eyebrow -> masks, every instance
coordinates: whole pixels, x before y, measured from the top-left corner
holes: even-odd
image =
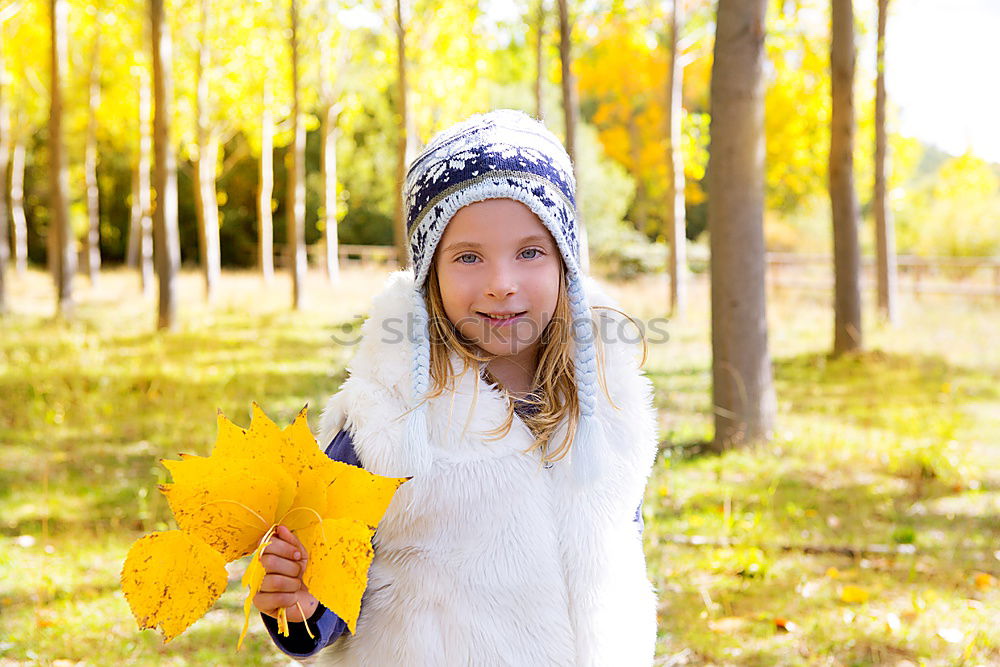
[[[450,252],[455,250],[468,248],[471,249],[477,249],[483,247],[479,243],[468,241],[460,241],[450,244],[444,248],[442,252]],[[549,238],[544,235],[533,235],[521,238],[517,244],[524,245],[531,243],[549,243]]]

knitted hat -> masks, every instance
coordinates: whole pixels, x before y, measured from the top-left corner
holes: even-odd
[[[575,346],[575,368],[579,399],[580,419],[569,457],[578,483],[587,484],[597,473],[596,449],[599,425],[595,416],[597,390],[594,338],[588,304],[582,282],[575,198],[575,181],[571,161],[560,141],[539,122],[520,111],[499,110],[474,116],[437,134],[410,166],[405,183],[405,211],[411,267],[415,276],[412,385],[414,399],[420,401],[430,388],[429,364],[430,352],[425,296],[427,275],[439,240],[452,217],[464,206],[488,199],[507,198],[522,202],[535,213],[554,238],[564,262]],[[417,470],[426,470],[430,459],[425,411],[423,403],[408,415],[407,444]]]

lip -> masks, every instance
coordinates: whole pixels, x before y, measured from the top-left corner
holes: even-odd
[[[489,317],[489,316],[479,312],[475,313],[486,322],[492,326],[497,327],[506,327],[511,325],[522,319],[527,315],[527,311],[523,311],[516,315],[502,319]]]

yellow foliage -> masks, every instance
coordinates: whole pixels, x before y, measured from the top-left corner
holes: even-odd
[[[867,602],[870,596],[869,592],[864,588],[854,585],[845,585],[841,591],[840,597],[841,601],[850,604]]]
[[[166,642],[177,636],[208,611],[225,589],[227,580],[224,558],[202,540],[179,530],[152,533],[141,538],[132,545],[127,555],[121,575],[122,590],[141,630],[159,626]]]
[[[381,477],[354,466],[332,461],[320,451],[308,428],[305,409],[283,431],[254,403],[251,428],[243,430],[219,413],[217,439],[210,457],[181,455],[181,461],[163,461],[174,481],[161,486],[181,530],[149,535],[134,543],[122,571],[122,587],[140,628],[161,627],[165,641],[171,640],[207,611],[225,588],[225,563],[253,552],[242,582],[249,591],[244,605],[245,617],[238,648],[246,634],[253,598],[260,589],[265,573],[259,559],[278,525],[284,524],[302,541],[310,558],[302,579],[310,591],[354,631],[360,611],[360,601],[367,584],[367,571],[373,557],[372,537],[397,488],[407,479]],[[279,612],[279,629],[287,635],[287,617]]]

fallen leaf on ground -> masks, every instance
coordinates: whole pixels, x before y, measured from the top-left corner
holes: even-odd
[[[870,596],[869,592],[865,589],[861,587],[853,585],[846,585],[841,589],[840,598],[842,602],[850,604],[861,603],[867,602]]]
[[[991,574],[981,572],[976,574],[974,579],[976,588],[982,591],[986,591],[996,585],[997,579]]]

